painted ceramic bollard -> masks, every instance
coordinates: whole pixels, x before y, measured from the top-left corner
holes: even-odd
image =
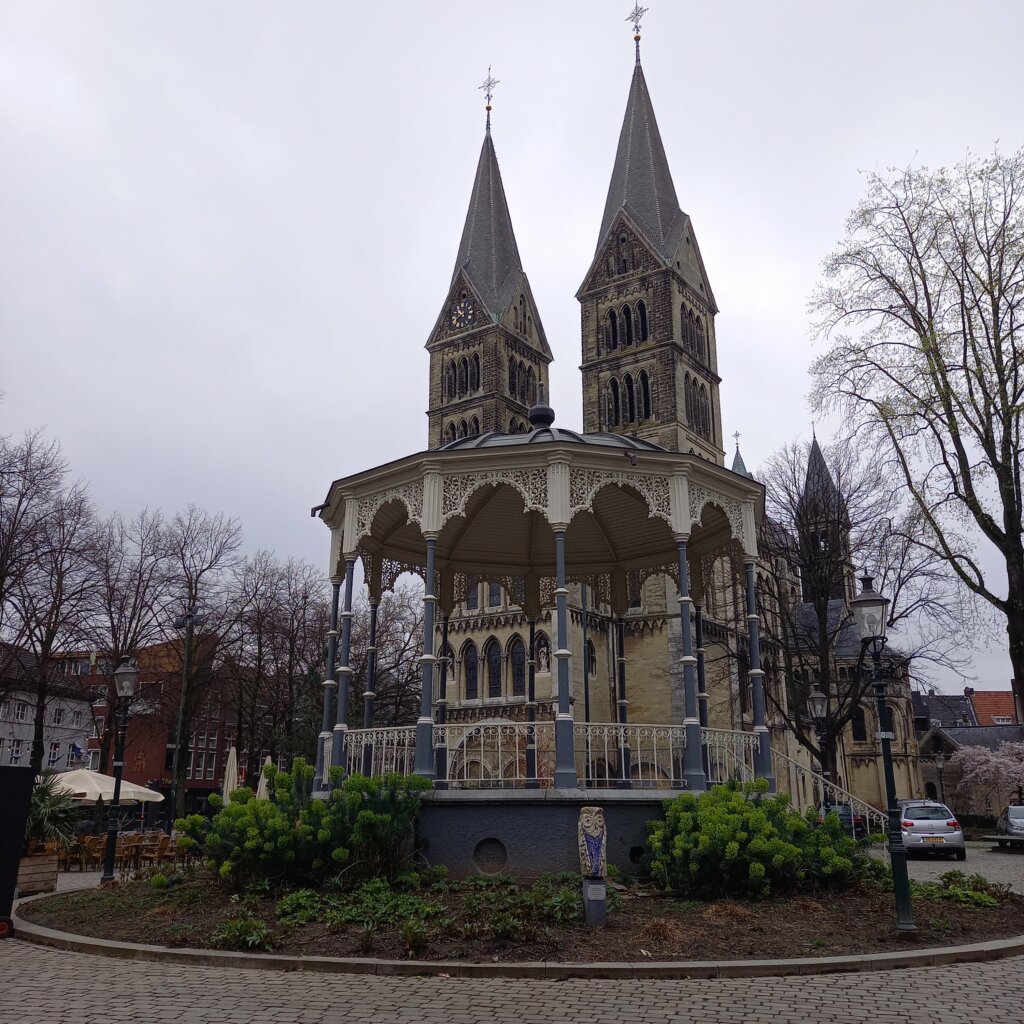
[[[580,811],[578,830],[585,921],[588,926],[601,928],[606,922],[606,889],[605,878],[607,866],[606,856],[607,830],[602,808],[595,806],[583,806]]]

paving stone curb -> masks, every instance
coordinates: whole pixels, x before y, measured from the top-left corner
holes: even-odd
[[[871,972],[993,960],[1024,954],[1024,935],[968,945],[905,950],[850,956],[756,960],[586,963],[544,962],[488,962],[484,963],[293,956],[179,948],[119,942],[45,928],[18,917],[16,907],[13,916],[18,939],[51,947],[130,960],[275,971],[365,974],[384,976],[447,976],[452,978],[589,979],[713,979]]]

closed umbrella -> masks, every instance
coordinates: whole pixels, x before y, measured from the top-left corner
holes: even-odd
[[[62,792],[67,793],[76,801],[85,804],[94,804],[101,800],[108,803],[113,799],[115,781],[113,777],[87,769],[75,769],[55,775],[55,786]],[[162,793],[134,784],[122,779],[120,794],[120,804],[127,805],[148,802],[159,802],[165,798]]]
[[[225,804],[229,803],[231,794],[239,785],[238,761],[236,748],[232,745],[230,748],[225,769],[223,780],[222,792]]]
[[[265,768],[273,763],[269,754],[265,762],[256,791],[256,799],[269,799],[269,779]]]

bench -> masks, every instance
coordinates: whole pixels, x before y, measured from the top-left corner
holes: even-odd
[[[989,835],[981,837],[985,842],[989,841],[994,845],[998,844],[999,847],[1012,846],[1024,846],[1024,836]]]

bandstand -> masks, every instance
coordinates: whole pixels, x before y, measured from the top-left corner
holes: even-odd
[[[523,870],[522,853],[536,871],[573,867],[576,812],[583,803],[601,802],[609,823],[609,861],[625,860],[642,840],[644,822],[660,813],[661,800],[679,790],[701,791],[726,779],[766,778],[774,789],[772,754],[766,721],[754,586],[758,526],[763,514],[763,488],[757,481],[691,454],[673,452],[632,436],[559,429],[549,406],[532,407],[529,433],[487,433],[462,439],[335,481],[317,512],[331,530],[332,615],[316,778],[318,791],[327,790],[329,766],[364,774],[409,770],[433,781],[421,821],[434,858],[467,870]],[[568,587],[583,584],[620,627],[631,596],[651,576],[671,577],[677,591],[681,636],[678,670],[668,684],[663,722],[632,723],[629,719],[630,672],[624,656],[617,659],[614,700],[607,722],[576,721],[567,629]],[[447,722],[447,622],[473,580],[498,581],[522,609],[530,626],[524,715],[515,719],[497,713],[471,721]],[[709,729],[700,642],[701,567],[726,552],[745,582],[753,727],[750,732]],[[421,710],[415,727],[373,729],[375,613],[382,593],[405,571],[419,574],[425,587]],[[349,729],[351,619],[357,560],[369,591],[371,647],[361,729]],[[537,701],[536,623],[544,608],[552,608],[553,701]]]

